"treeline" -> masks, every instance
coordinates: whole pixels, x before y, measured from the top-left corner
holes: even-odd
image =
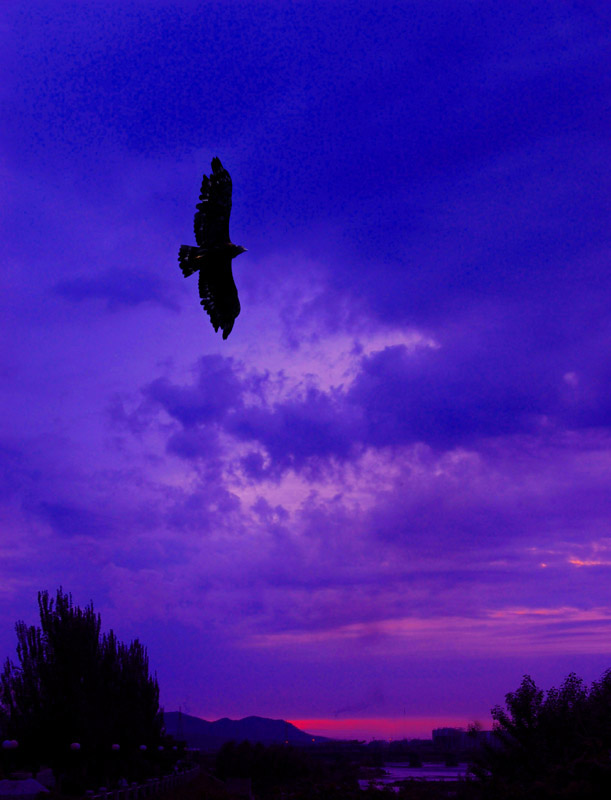
[[[150,674],[147,650],[137,639],[126,645],[118,640],[113,632],[102,633],[100,616],[90,604],[83,609],[73,604],[72,597],[60,588],[54,599],[45,591],[38,594],[40,626],[27,626],[22,620],[16,624],[18,664],[7,659],[0,677],[0,726],[2,739],[18,741],[18,749],[3,753],[5,770],[19,766],[35,772],[43,765],[51,767],[63,783],[63,790],[79,792],[103,782],[111,784],[120,777],[135,780],[162,769],[171,757],[163,743],[172,746],[162,735],[163,718],[159,706],[159,688],[156,677]]]
[[[317,757],[315,751],[309,748],[278,744],[266,745],[244,741],[240,743],[229,742],[222,746],[216,756],[215,769],[217,777],[224,781],[230,778],[251,778],[255,796],[264,800],[289,797],[293,800],[309,798],[324,798],[328,800],[343,800],[358,793],[358,763],[340,749],[326,752],[325,757]]]
[[[611,673],[610,669],[589,687],[572,672],[559,687],[543,691],[527,674],[517,690],[506,695],[504,707],[496,706],[492,711],[495,724],[492,744],[482,744],[468,755],[472,759],[471,778],[450,783],[407,781],[394,788],[361,790],[358,785],[359,766],[372,766],[372,749],[362,743],[347,743],[308,750],[285,747],[229,743],[216,756],[217,777],[248,777],[252,779],[256,795],[264,800],[282,797],[303,800],[318,798],[349,800],[380,800],[386,796],[401,800],[420,800],[451,797],[464,800],[607,800],[611,795]],[[419,765],[421,752],[411,751],[407,742],[402,749],[388,747],[375,754],[407,760],[414,755],[414,766]]]

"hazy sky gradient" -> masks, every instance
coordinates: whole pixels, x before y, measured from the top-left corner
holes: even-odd
[[[1,26],[4,118],[1,310],[5,331],[0,348],[3,408],[0,423],[0,654],[14,656],[16,619],[36,620],[36,591],[63,586],[80,605],[92,599],[106,627],[147,644],[165,705],[210,719],[251,714],[322,722],[316,731],[349,732],[374,735],[420,732],[425,721],[482,720],[527,671],[545,687],[574,670],[590,682],[611,665],[611,268],[610,184],[611,14],[605,2],[422,1],[410,2],[43,2],[9,3]],[[232,239],[249,250],[233,264],[243,309],[227,342],[215,334],[198,303],[196,279],[184,280],[176,261],[179,244],[194,244],[192,224],[201,178],[217,155],[233,176]]]

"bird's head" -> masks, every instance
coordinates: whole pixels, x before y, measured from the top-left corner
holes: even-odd
[[[234,251],[232,256],[233,258],[241,254],[242,253],[247,252],[247,249],[242,246],[238,245],[234,245]]]

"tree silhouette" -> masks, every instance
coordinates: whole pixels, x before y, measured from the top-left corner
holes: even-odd
[[[143,743],[152,746],[159,744],[162,722],[159,706],[159,689],[156,678],[150,675],[146,649],[136,640],[127,645],[118,641],[113,632],[101,636],[101,620],[91,604],[82,609],[74,605],[70,594],[65,594],[61,587],[53,600],[46,591],[37,594],[41,626],[27,626],[22,620],[16,623],[18,666],[7,659],[0,680],[0,703],[7,735],[20,741],[20,751],[32,766],[48,764],[59,774],[77,763],[86,764],[90,773],[106,775],[113,758],[117,766],[125,767],[127,755]],[[81,745],[77,755],[69,747],[74,741]],[[120,755],[113,755],[112,744],[120,744]]]
[[[589,688],[575,673],[569,674],[560,687],[544,691],[538,688],[530,676],[525,674],[519,689],[506,695],[506,708],[497,705],[492,711],[498,747],[487,747],[473,771],[483,780],[483,797],[506,798],[561,798],[578,800],[597,799],[611,795],[611,674],[611,669]]]

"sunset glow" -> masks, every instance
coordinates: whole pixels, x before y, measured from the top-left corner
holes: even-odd
[[[306,719],[290,720],[294,725],[305,731],[313,734],[330,738],[367,740],[378,739],[390,740],[418,738],[431,739],[432,729],[444,727],[456,727],[466,729],[467,725],[475,720],[459,717],[388,717],[386,718]],[[492,728],[492,721],[486,716],[485,727]]]

